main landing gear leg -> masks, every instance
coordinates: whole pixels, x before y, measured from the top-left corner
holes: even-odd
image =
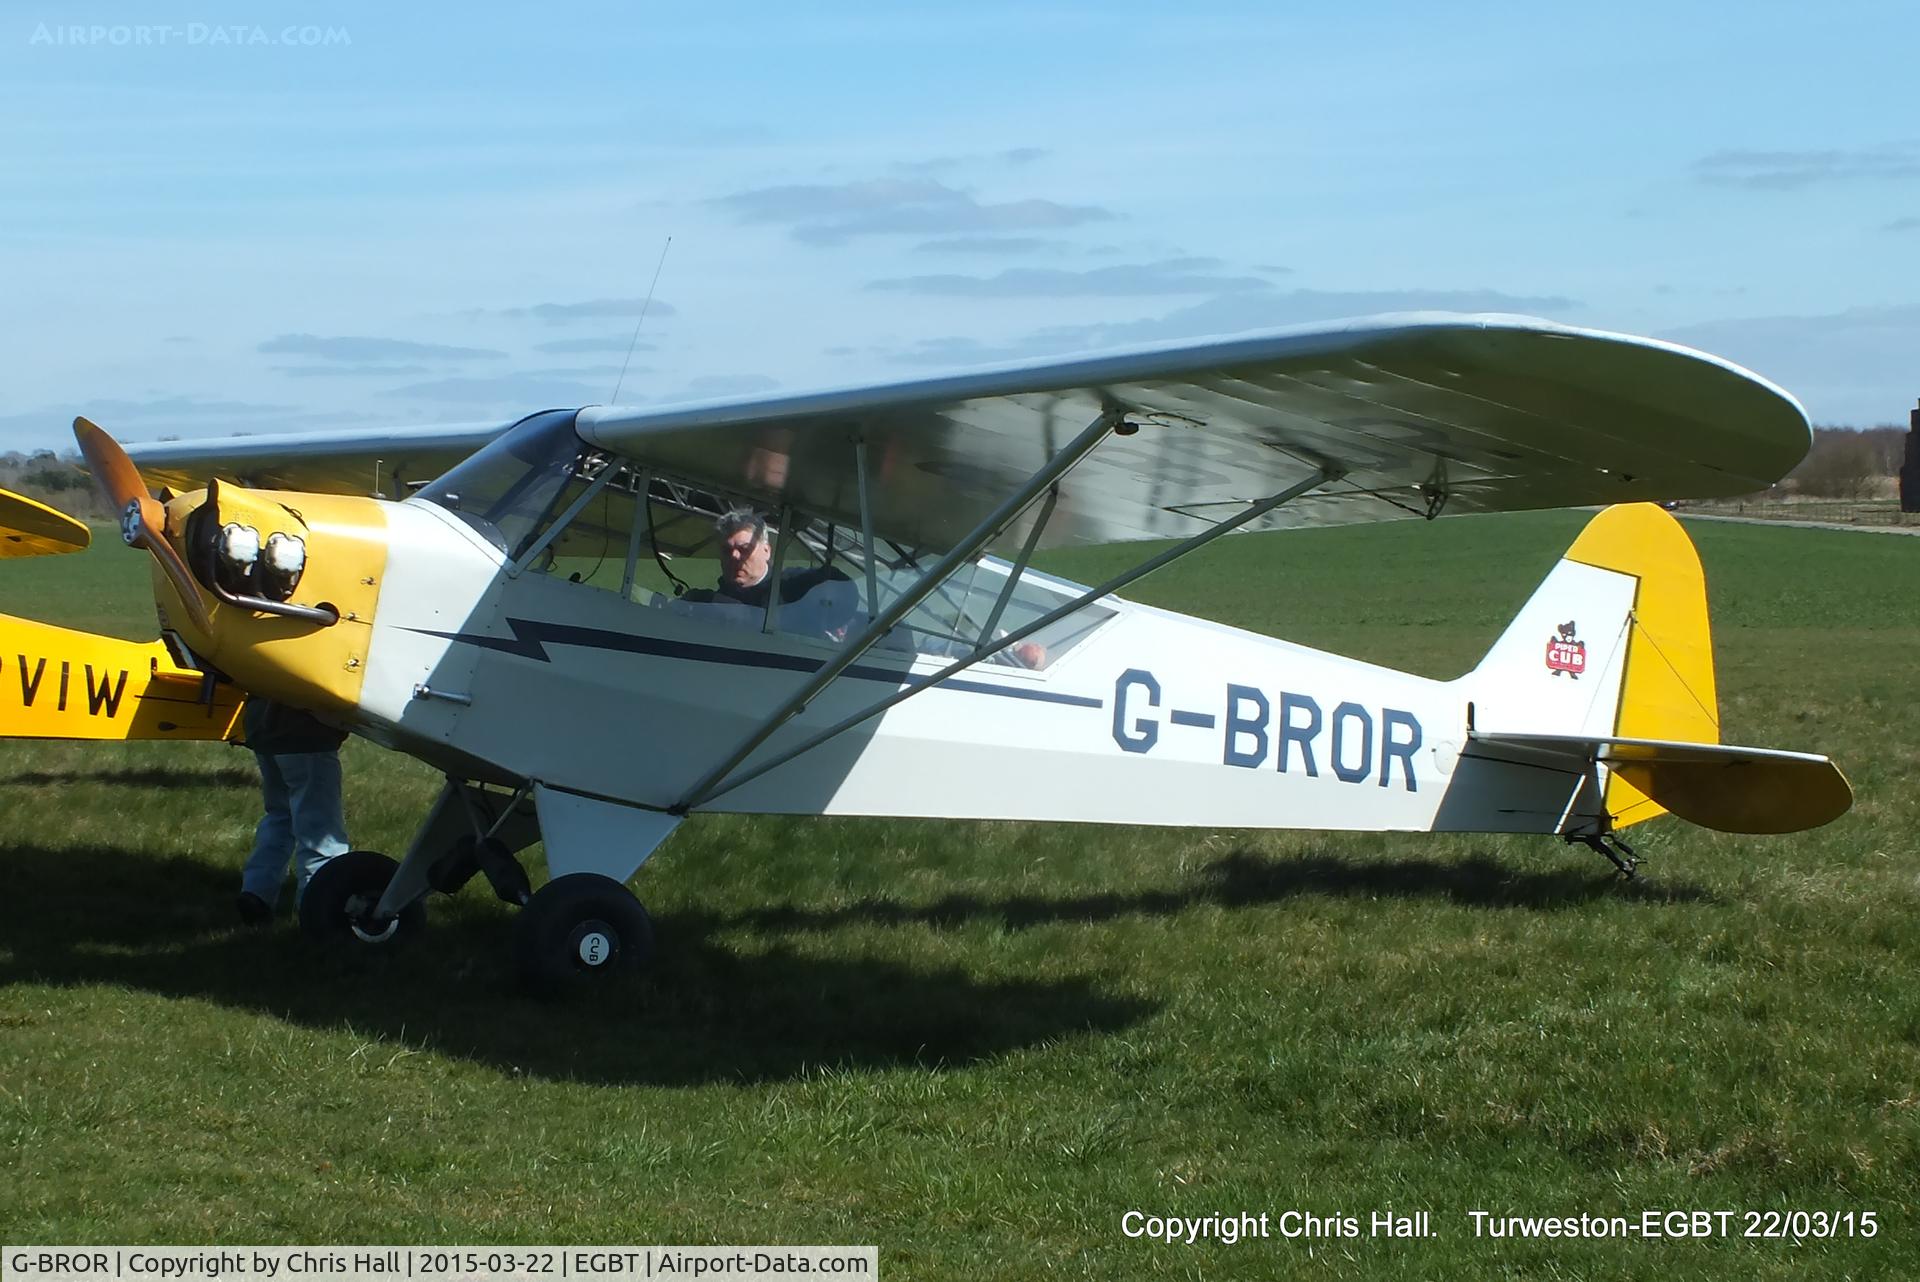
[[[652,920],[625,883],[678,825],[680,817],[530,784],[509,795],[449,778],[399,864],[375,851],[353,851],[330,861],[314,874],[301,904],[302,929],[321,940],[356,939],[371,946],[396,941],[425,927],[424,898],[431,889],[454,894],[477,873],[485,875],[499,898],[523,909],[515,924],[515,961],[522,978],[536,988],[551,991],[642,968],[654,953]],[[551,881],[534,891],[514,853],[544,840]]]
[[[494,793],[450,777],[414,836],[404,860],[399,863],[374,851],[351,851],[323,864],[314,874],[301,900],[300,920],[303,931],[319,941],[351,939],[373,946],[395,942],[424,928],[426,915],[424,899],[429,890],[455,891],[477,872],[484,873],[501,899],[522,906],[530,900],[528,878],[512,852],[538,841],[539,831],[525,788],[514,794]]]
[[[328,860],[315,871],[301,897],[298,915],[302,932],[321,943],[351,939],[368,946],[389,946],[400,942],[424,930],[426,911],[417,898],[396,909],[384,912],[380,907],[399,869],[392,859],[375,851],[351,850]]]
[[[526,786],[513,793],[493,791],[449,777],[410,845],[409,851],[382,907],[389,909],[432,890],[447,894],[457,893],[475,874],[484,874],[499,899],[521,907],[529,899],[529,881],[514,854],[539,840],[539,831]]]
[[[390,943],[425,926],[424,896],[430,887],[428,869],[435,856],[455,840],[468,823],[458,801],[461,784],[450,778],[417,830],[404,859],[398,864],[382,853],[354,850],[326,862],[315,872],[301,900],[300,920],[303,931],[315,940],[335,942],[350,939],[369,944]]]

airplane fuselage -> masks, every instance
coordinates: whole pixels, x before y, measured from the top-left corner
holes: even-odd
[[[1043,672],[982,662],[697,809],[732,812],[854,814],[1370,830],[1552,830],[1581,784],[1561,773],[1470,761],[1461,769],[1474,683],[1434,681],[1159,609],[1107,597],[1108,617]],[[537,782],[653,810],[673,809],[700,778],[837,651],[833,642],[714,621],[538,572],[510,573],[506,557],[460,520],[429,503],[385,505],[390,552],[353,719],[367,736],[470,777]],[[950,656],[873,648],[746,762],[749,769],[952,661]],[[1556,676],[1542,664],[1543,689],[1578,702],[1602,685]],[[1474,803],[1476,775],[1497,772],[1503,814]],[[1532,801],[1512,804],[1517,779]]]

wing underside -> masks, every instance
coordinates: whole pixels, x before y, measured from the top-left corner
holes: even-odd
[[[947,546],[1103,412],[1118,411],[1138,431],[1106,440],[1065,482],[1041,546],[1188,536],[1328,467],[1341,477],[1248,527],[1266,529],[1447,514],[1746,493],[1769,486],[1802,458],[1811,438],[1804,414],[1792,398],[1743,369],[1669,345],[1515,318],[1409,317],[1265,334],[856,391],[661,410],[586,409],[579,417],[581,435],[620,454],[776,505],[780,502],[853,523],[859,514],[854,441],[864,442],[876,529],[917,546]],[[1016,525],[999,544],[1014,547],[1025,531]]]
[[[211,477],[234,481],[256,488],[399,498],[441,475],[510,428],[512,423],[490,421],[409,428],[253,435],[172,442],[127,444],[126,452],[148,484],[184,491],[202,488]]]
[[[933,379],[802,395],[749,397],[657,408],[587,407],[576,420],[584,439],[638,463],[776,509],[784,505],[857,527],[863,464],[876,532],[910,547],[948,547],[1034,474],[1055,452],[1103,415],[1123,425],[1064,480],[1041,547],[1187,536],[1324,470],[1339,477],[1247,526],[1256,529],[1753,492],[1774,482],[1804,456],[1810,437],[1804,413],[1788,394],[1737,366],[1672,345],[1518,317],[1419,314],[1344,322],[989,369]],[[504,424],[151,445],[128,451],[147,476],[183,489],[216,474],[276,488],[398,493],[498,436]],[[995,546],[1018,547],[1027,529],[1016,522]]]

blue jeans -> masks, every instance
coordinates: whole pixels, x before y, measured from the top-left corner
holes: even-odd
[[[342,807],[342,777],[338,751],[255,755],[260,771],[265,812],[257,827],[253,849],[243,868],[242,889],[273,906],[277,901],[291,861],[296,871],[296,903],[318,865],[348,850]]]

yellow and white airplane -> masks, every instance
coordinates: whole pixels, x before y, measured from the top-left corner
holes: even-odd
[[[1721,745],[1702,571],[1689,539],[1654,500],[1747,494],[1785,475],[1810,445],[1806,416],[1789,395],[1740,367],[1674,345],[1515,317],[1420,313],[1011,366],[894,385],[652,408],[593,407],[539,412],[509,426],[252,437],[122,448],[84,419],[75,434],[130,543],[152,555],[162,637],[128,699],[189,687],[213,694],[200,733],[228,734],[236,688],[304,707],[445,772],[446,784],[401,861],[354,851],[316,873],[299,910],[309,933],[382,943],[416,927],[426,898],[482,873],[520,912],[515,948],[528,976],[553,981],[629,968],[651,953],[651,925],[625,883],[687,815],[705,812],[892,815],[1346,830],[1535,832],[1586,844],[1633,871],[1620,830],[1666,812],[1725,831],[1787,832],[1828,822],[1851,804],[1848,784],[1824,756]],[[1476,669],[1453,681],[1429,680],[1127,601],[1115,592],[1229,531],[1590,504],[1605,505]],[[763,513],[774,543],[760,593],[715,594],[715,518],[740,507]],[[1041,548],[1162,539],[1129,571],[1089,589],[1033,570]],[[0,709],[0,733],[52,736],[42,694]],[[515,854],[542,840],[552,880],[533,890]],[[40,649],[71,668],[93,641],[45,634]]]

